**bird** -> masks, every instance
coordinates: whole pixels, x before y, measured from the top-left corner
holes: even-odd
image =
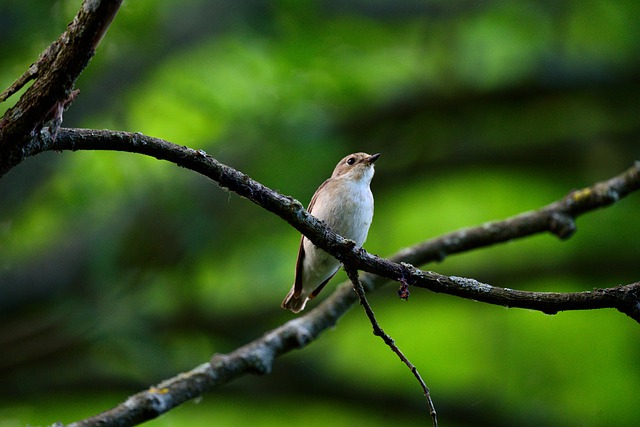
[[[323,182],[315,192],[307,209],[310,214],[322,221],[335,233],[347,239],[353,240],[357,246],[362,246],[366,240],[373,217],[374,201],[370,186],[374,173],[374,164],[381,153],[370,155],[363,152],[357,152],[346,156],[337,164],[330,178]],[[334,257],[316,246],[307,237],[301,236],[295,271],[294,284],[280,306],[297,314],[303,310],[309,300],[315,298],[340,268],[340,262]]]

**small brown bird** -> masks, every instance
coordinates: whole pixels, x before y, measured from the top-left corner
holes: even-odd
[[[318,219],[323,221],[334,232],[345,238],[355,241],[357,246],[362,246],[366,240],[373,216],[374,202],[370,187],[370,183],[374,174],[374,162],[380,157],[380,153],[371,155],[361,152],[346,156],[336,166],[331,177],[321,184],[313,196],[307,210]],[[316,297],[326,284],[338,271],[340,264],[338,260],[313,244],[310,240],[302,236],[297,259],[294,283],[289,293],[282,303],[282,307],[296,313],[303,310],[308,300]]]

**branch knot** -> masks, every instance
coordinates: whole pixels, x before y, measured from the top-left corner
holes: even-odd
[[[577,229],[573,216],[563,212],[552,212],[549,218],[549,231],[556,235],[558,237],[563,240],[567,239],[573,235]]]

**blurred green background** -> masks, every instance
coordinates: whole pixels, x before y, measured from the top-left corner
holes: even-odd
[[[204,151],[271,187],[306,203],[340,158],[353,151],[382,152],[372,185],[377,208],[366,249],[382,256],[443,233],[537,208],[576,189],[616,175],[640,158],[640,3],[634,0],[528,1],[413,0],[399,1],[216,1],[126,0],[92,62],[76,85],[82,92],[65,115],[65,126],[103,128],[141,132]],[[228,352],[294,317],[278,306],[291,285],[299,235],[283,221],[192,172],[156,160],[124,152],[45,153],[24,162],[0,180],[0,421],[0,427],[66,423],[106,410],[135,392],[208,360],[213,352]],[[421,372],[431,389],[443,426],[568,426],[639,425],[640,327],[614,310],[546,315],[536,312],[490,306],[415,289],[408,303],[399,302],[392,284],[370,296],[380,323]],[[270,376],[241,378],[148,424],[152,426],[317,425],[426,425],[429,421],[421,391],[409,372],[373,333],[365,315],[356,307],[313,345],[280,358]],[[549,234],[456,256],[425,268],[512,288],[546,291],[576,291],[640,281],[640,193],[613,206],[579,218],[577,235],[563,243]],[[7,1],[0,3],[0,87],[8,87],[66,27],[81,1]],[[17,97],[0,106],[3,113]]]

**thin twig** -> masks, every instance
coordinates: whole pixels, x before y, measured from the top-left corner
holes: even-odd
[[[411,371],[419,383],[425,396],[434,427],[438,427],[437,414],[430,393],[429,389],[416,368],[408,359],[397,346],[394,340],[382,329],[377,321],[374,313],[366,297],[364,289],[359,279],[357,270],[349,267],[345,265],[344,268],[353,285],[358,297],[373,328],[373,334],[380,337]]]
[[[30,81],[36,78],[38,74],[38,63],[34,63],[29,67],[27,71],[20,76],[11,86],[3,91],[0,95],[0,103],[6,101],[10,97],[16,93],[22,88]]]

